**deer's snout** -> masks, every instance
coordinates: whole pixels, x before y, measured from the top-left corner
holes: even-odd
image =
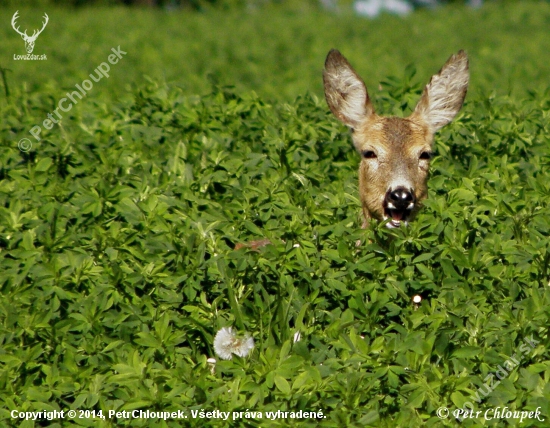
[[[389,227],[399,227],[402,221],[407,222],[415,206],[416,198],[413,190],[402,187],[398,187],[395,189],[391,189],[385,194],[384,205],[385,219],[390,218],[392,219],[388,224]]]
[[[394,209],[405,210],[410,204],[414,204],[410,208],[414,206],[415,201],[415,197],[414,193],[410,190],[403,187],[399,187],[394,190],[388,191],[386,195],[386,204],[392,205],[396,208]]]

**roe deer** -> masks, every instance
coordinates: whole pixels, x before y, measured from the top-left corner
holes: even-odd
[[[462,50],[449,58],[438,74],[434,75],[424,89],[420,99],[412,114],[406,118],[378,116],[375,112],[364,83],[345,58],[338,50],[333,49],[328,54],[323,75],[325,95],[329,108],[336,117],[351,129],[354,146],[362,157],[359,168],[359,189],[364,217],[363,228],[367,227],[370,219],[389,220],[387,227],[398,227],[403,223],[407,224],[414,216],[427,196],[427,179],[435,132],[452,121],[461,108],[467,91],[469,76],[468,56]]]

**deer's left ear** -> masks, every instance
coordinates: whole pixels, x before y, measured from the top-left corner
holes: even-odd
[[[451,122],[462,107],[467,90],[469,81],[469,67],[468,58],[465,52],[461,50],[456,54],[451,56],[442,68],[439,73],[433,76],[423,92],[422,96],[410,118],[419,120],[427,124],[431,132],[434,133],[444,126]]]
[[[342,54],[337,49],[332,49],[328,54],[325,63],[325,68],[323,76],[325,95],[327,103],[333,114],[343,123],[353,129],[359,127],[364,120],[374,113],[365,84]]]

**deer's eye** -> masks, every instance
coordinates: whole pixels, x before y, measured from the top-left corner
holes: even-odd
[[[433,154],[431,152],[425,151],[421,153],[419,158],[422,160],[428,160],[432,158]]]
[[[370,150],[365,150],[367,151],[363,151],[362,154],[363,158],[368,159],[373,159],[377,157],[376,153],[374,151]]]

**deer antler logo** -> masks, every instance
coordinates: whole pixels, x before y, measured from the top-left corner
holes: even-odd
[[[26,50],[29,54],[33,52],[35,42],[37,38],[41,33],[44,29],[48,23],[49,19],[48,15],[45,12],[44,17],[43,27],[39,30],[34,30],[32,36],[28,36],[26,32],[21,32],[17,26],[16,28],[16,21],[18,17],[18,11],[16,11],[12,18],[12,26],[17,33],[22,37],[25,42],[25,46]]]

